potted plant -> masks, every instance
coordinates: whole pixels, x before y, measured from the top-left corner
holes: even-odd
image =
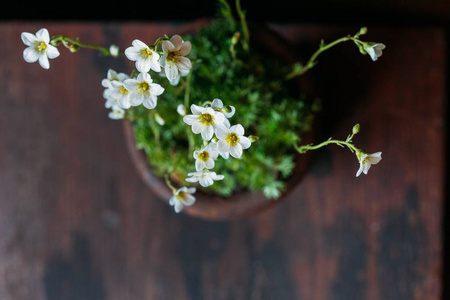
[[[355,34],[343,37],[329,43],[322,42],[306,63],[301,64],[292,59],[286,59],[289,48],[283,47],[281,42],[269,31],[247,23],[239,1],[235,2],[236,14],[226,0],[220,0],[220,16],[207,22],[195,33],[160,37],[152,44],[137,39],[123,51],[114,45],[107,47],[85,44],[76,39],[61,35],[50,37],[46,29],[39,30],[36,34],[22,33],[22,40],[28,47],[23,51],[26,62],[39,62],[43,68],[49,69],[49,60],[60,56],[57,47],[63,46],[76,53],[80,48],[96,48],[102,55],[123,56],[135,63],[135,69],[128,74],[110,70],[103,82],[105,103],[111,119],[125,119],[125,131],[131,155],[145,181],[178,212],[185,211],[193,215],[214,219],[226,219],[242,215],[274,203],[296,182],[310,159],[304,154],[332,143],[347,148],[355,154],[360,166],[356,176],[367,172],[371,165],[381,161],[381,152],[370,154],[355,146],[352,139],[359,131],[359,125],[355,125],[346,140],[329,139],[321,143],[309,144],[307,134],[313,127],[314,118],[320,108],[320,102],[305,94],[305,87],[297,79],[304,77],[307,71],[314,67],[320,54],[343,42],[352,41],[362,54],[368,54],[374,62],[382,54],[383,44],[364,41],[360,38],[368,32],[364,27]]]

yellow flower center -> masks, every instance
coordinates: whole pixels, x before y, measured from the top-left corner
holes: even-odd
[[[203,152],[198,155],[198,159],[199,159],[204,162],[206,162],[209,158],[209,153],[205,151]]]
[[[146,82],[145,81],[143,82],[137,83],[136,85],[138,92],[143,94],[148,95],[149,93],[150,85]]]
[[[139,50],[139,55],[140,53],[141,58],[146,59],[149,57],[152,57],[153,55],[152,51],[148,48],[143,48]]]
[[[169,52],[167,55],[166,60],[170,62],[175,62],[175,56],[174,52]]]
[[[186,197],[186,193],[182,191],[180,191],[176,197],[177,200],[185,199]]]
[[[123,86],[122,85],[119,89],[119,93],[123,95],[127,95],[129,91]]]
[[[207,113],[206,113],[199,115],[199,119],[200,123],[204,124],[205,125],[213,125],[214,123],[214,118],[211,114]]]
[[[45,42],[41,41],[36,41],[34,45],[34,50],[40,54],[42,54],[46,51],[47,47],[47,44]]]
[[[226,138],[225,140],[230,146],[234,147],[239,142],[239,138],[237,134],[235,133],[229,133]]]

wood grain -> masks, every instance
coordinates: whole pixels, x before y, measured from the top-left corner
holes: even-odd
[[[109,120],[104,105],[101,82],[109,68],[121,71],[131,71],[132,62],[101,57],[90,51],[71,55],[61,49],[61,56],[51,62],[50,71],[23,61],[20,32],[34,32],[44,26],[53,34],[76,36],[87,43],[116,44],[126,47],[136,38],[153,41],[162,34],[175,34],[179,23],[46,23],[4,22],[0,24],[0,34],[5,41],[0,44],[0,71],[3,111],[0,124],[0,299],[12,300],[95,299],[304,299],[313,300],[440,299],[442,287],[442,212],[444,192],[445,55],[444,30],[437,28],[369,28],[368,38],[388,45],[383,55],[375,64],[366,56],[360,56],[353,45],[347,44],[323,55],[313,74],[321,84],[318,91],[325,104],[320,130],[327,137],[345,138],[355,123],[361,123],[361,132],[354,141],[369,152],[383,151],[383,160],[365,176],[354,178],[359,164],[351,153],[338,147],[331,147],[318,152],[312,167],[291,195],[278,205],[248,218],[230,222],[210,222],[175,213],[152,193],[141,180],[128,155],[120,122]],[[270,24],[297,46],[294,50],[310,54],[322,38],[327,40],[355,32],[359,29],[288,24]]]

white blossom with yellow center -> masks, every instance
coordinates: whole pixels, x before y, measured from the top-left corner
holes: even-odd
[[[222,156],[228,153],[235,158],[239,158],[242,156],[243,150],[248,148],[251,146],[251,142],[248,138],[244,136],[244,129],[242,125],[238,124],[228,128],[224,127],[224,126],[216,129],[216,135],[219,140],[217,144],[217,148],[219,152]]]
[[[177,213],[181,212],[185,205],[186,206],[190,206],[194,204],[196,200],[196,198],[192,195],[196,192],[196,188],[192,188],[182,187],[176,191],[174,195],[170,198],[169,203],[170,205],[175,207],[174,208],[175,212]]]
[[[183,117],[183,121],[187,124],[192,126],[192,131],[196,134],[201,133],[202,138],[207,141],[211,140],[214,134],[215,129],[222,127],[225,118],[223,113],[214,111],[211,107],[206,108],[192,104],[191,107],[192,114]]]
[[[219,154],[210,144],[200,150],[195,150],[193,154],[193,156],[195,160],[195,164],[196,170],[200,172],[201,171],[205,169],[205,168],[210,169],[214,168],[215,162],[215,158],[216,160]]]
[[[358,159],[360,164],[359,170],[357,172],[356,177],[357,177],[362,173],[367,174],[371,166],[380,162],[382,158],[381,157],[382,152],[377,152],[372,154],[362,153],[358,155]]]
[[[165,89],[158,84],[152,82],[151,76],[147,73],[140,73],[136,79],[128,79],[124,81],[123,85],[125,89],[129,91],[129,101],[132,106],[137,106],[143,104],[145,108],[151,109],[155,108],[157,104],[157,96],[161,95]]]
[[[49,59],[53,59],[59,56],[60,54],[57,48],[50,44],[50,38],[48,30],[42,27],[35,35],[24,31],[21,35],[22,42],[28,47],[23,51],[23,57],[26,62],[31,63],[38,61],[42,68],[49,69]]]
[[[170,82],[174,82],[180,76],[180,72],[191,70],[192,64],[189,58],[185,57],[191,50],[192,46],[189,41],[184,42],[180,35],[175,35],[169,40],[165,40],[162,44],[163,54],[160,59],[160,64],[165,70],[165,74]]]
[[[158,53],[152,50],[148,45],[141,41],[136,39],[132,42],[132,46],[127,48],[125,51],[125,54],[128,59],[135,62],[136,68],[139,72],[144,73],[149,72],[150,69],[156,72],[161,72],[161,67],[159,61],[160,57]]]

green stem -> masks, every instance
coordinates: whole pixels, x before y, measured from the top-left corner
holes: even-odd
[[[167,185],[172,191],[174,195],[176,194],[177,190],[172,184],[170,181],[169,177],[166,173],[165,177],[165,181]]]
[[[111,54],[109,50],[109,49],[106,48],[101,46],[82,43],[78,40],[66,36],[61,35],[53,37],[52,37],[51,41],[50,41],[52,45],[58,45],[61,41],[65,47],[69,49],[71,49],[68,43],[70,43],[79,47],[84,48],[94,49],[99,51],[103,55],[109,55]]]
[[[240,0],[236,0],[236,9],[240,18],[242,26],[243,34],[245,39],[243,43],[243,46],[244,50],[248,52],[249,50],[249,45],[250,35],[245,17],[245,13],[242,11],[240,3]]]
[[[353,37],[349,36],[345,37],[343,37],[332,42],[326,45],[322,44],[321,44],[319,48],[311,57],[305,66],[303,66],[296,68],[290,73],[286,76],[286,79],[291,79],[297,76],[303,75],[305,73],[316,65],[316,60],[319,55],[325,51],[343,42],[347,41],[352,40],[356,42],[360,42],[359,40]]]
[[[300,153],[303,154],[310,150],[315,150],[330,144],[336,144],[342,147],[347,146],[352,152],[356,152],[361,151],[349,142],[337,140],[328,140],[326,141],[314,146],[312,145],[296,146],[298,145],[294,144],[295,149]]]

